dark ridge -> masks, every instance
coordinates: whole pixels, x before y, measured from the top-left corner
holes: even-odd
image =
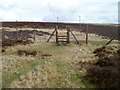
[[[74,30],[82,32],[86,32],[86,25],[88,25],[88,33],[91,33],[96,34],[100,36],[104,36],[106,38],[115,38],[113,39],[118,40],[118,24],[97,24],[83,23],[79,24],[81,23],[70,23],[54,22],[26,22],[20,21],[22,22],[2,22],[2,27],[9,27],[13,28],[17,27],[20,28],[24,27],[22,28],[26,27],[33,28],[35,25],[35,28],[46,28],[48,29],[55,28],[56,25],[58,25],[58,28],[61,29],[65,29],[67,25],[68,26],[69,25],[72,30]]]

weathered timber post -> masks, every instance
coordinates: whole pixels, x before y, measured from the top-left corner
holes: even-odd
[[[88,25],[86,25],[86,44],[88,44]]]
[[[18,24],[16,20],[16,40],[18,40]]]
[[[5,40],[5,28],[2,28],[2,40]]]
[[[55,27],[56,35],[56,43],[58,43],[58,30],[57,32],[58,26]]]
[[[69,34],[70,30],[68,26],[67,28],[67,43],[71,42],[70,41],[70,32]]]
[[[36,35],[35,28],[35,24],[34,27],[34,33],[33,31],[34,37],[34,42],[36,39]]]
[[[18,40],[18,26],[16,29],[17,35],[16,36],[16,40]]]

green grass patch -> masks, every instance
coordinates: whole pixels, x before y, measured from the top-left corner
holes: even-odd
[[[10,83],[12,83],[14,80],[18,79],[21,75],[25,74],[31,70],[34,69],[35,66],[37,66],[37,65],[43,65],[47,59],[37,59],[38,60],[30,61],[28,62],[28,61],[24,62],[19,65],[18,66],[22,66],[20,68],[13,68],[11,67],[8,72],[5,73],[3,73],[3,77],[2,77],[2,80],[3,82],[2,83],[4,84],[2,86],[3,88],[9,87]],[[15,72],[9,72],[10,71],[16,70],[17,72],[19,72],[19,73],[15,73]],[[12,70],[12,69],[14,69]],[[17,66],[17,65],[16,65]]]
[[[77,88],[75,87],[82,88],[93,87],[93,85],[88,82],[83,78],[81,77],[78,69],[73,66],[73,65],[68,62],[59,60],[55,60],[54,63],[54,64],[56,67],[57,73],[59,76],[57,76],[55,80],[52,80],[52,82],[54,82],[53,86],[51,87],[55,87],[68,88]],[[62,77],[59,77],[60,75]]]
[[[1,54],[4,56],[5,55],[15,55],[16,53],[16,51],[8,51]]]
[[[107,42],[110,42],[108,41],[90,41],[89,39],[88,44],[99,45],[106,45]],[[113,41],[109,44],[119,44],[119,41]],[[85,44],[87,42],[85,41],[81,41],[81,44]]]
[[[38,46],[32,46],[32,45],[29,47],[25,46],[24,50],[34,51],[32,50],[42,51],[43,54],[50,54],[53,56],[49,57],[45,57],[43,60],[39,54],[37,57],[34,57],[34,60],[30,61],[24,61],[18,64],[15,64],[16,67],[13,67],[11,66],[10,70],[7,71],[9,72],[3,73],[3,86],[4,88],[9,87],[9,86],[13,81],[18,79],[21,75],[24,75],[29,72],[35,68],[35,66],[39,65],[43,67],[43,69],[49,68],[48,62],[50,62],[53,69],[55,69],[56,73],[51,76],[50,77],[48,81],[49,85],[49,88],[76,88],[76,87],[80,88],[93,87],[92,84],[91,84],[85,80],[84,79],[80,74],[78,69],[74,65],[69,62],[69,60],[64,60],[62,59],[66,59],[66,57],[69,57],[70,55],[67,51],[67,50],[72,48],[76,45],[72,44],[64,44],[48,43],[44,43],[42,44],[38,44]],[[12,54],[16,55],[16,51],[20,49],[24,49],[21,47],[15,47],[15,51],[14,52],[10,52],[10,51],[4,54],[6,55],[10,55]],[[19,72],[20,73],[13,73],[9,71],[14,70],[15,70]],[[37,87],[37,84],[36,86],[33,87]],[[43,86],[46,87],[48,86]],[[45,63],[46,62],[48,63]],[[38,86],[39,88],[39,85]]]
[[[3,82],[3,87],[6,88],[4,87],[9,87],[10,83],[11,83],[15,80],[17,79],[22,75],[28,72],[34,68],[35,66],[40,65],[44,65],[45,63],[45,61],[49,60],[47,58],[41,59],[40,59],[39,55],[38,57],[36,57],[34,61],[25,61],[21,63],[19,64],[21,65],[13,65],[16,66],[22,66],[19,68],[15,68],[11,66],[12,67],[8,69],[8,72],[3,73],[3,78],[2,76]],[[47,48],[46,46],[44,47],[40,46],[42,47],[35,47],[29,48],[25,48],[25,50],[30,50],[28,51],[36,50],[45,51],[42,53],[52,53],[52,55],[57,54],[61,51],[63,50],[61,50],[63,46],[59,46],[59,47],[55,44],[52,45],[47,45]],[[10,51],[3,54],[5,55],[16,55],[16,53],[17,49],[16,51]],[[15,70],[19,72],[19,74],[13,73],[9,71],[14,70]],[[20,49],[22,48],[17,47],[18,50]]]

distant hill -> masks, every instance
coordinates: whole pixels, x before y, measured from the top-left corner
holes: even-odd
[[[75,30],[79,31],[84,32],[86,31],[86,27],[88,24],[88,31],[89,33],[93,33],[101,36],[105,36],[110,38],[114,38],[114,39],[118,40],[118,24],[99,24],[83,23],[69,23],[53,22],[2,22],[2,27],[7,27],[16,28],[14,27],[22,28],[20,27],[25,28],[33,28],[35,26],[37,28],[42,28],[46,29],[45,28],[49,29],[51,28],[55,28],[55,27],[57,24],[60,29],[65,29],[67,25],[68,26],[69,24],[69,28],[70,26],[71,30]]]

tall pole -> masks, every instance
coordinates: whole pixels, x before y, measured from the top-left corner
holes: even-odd
[[[88,25],[86,23],[86,44],[88,44]]]
[[[16,34],[16,40],[18,40],[18,24],[16,19],[16,32],[17,36]]]
[[[34,26],[34,42],[36,40],[36,36],[35,29],[35,24]]]
[[[81,34],[81,16],[79,16],[79,28]]]
[[[56,33],[56,43],[58,43],[58,30],[57,32],[58,26],[55,27]]]
[[[57,21],[58,23],[58,19],[59,19],[57,16]]]
[[[80,21],[81,17],[80,15],[79,18],[79,24],[81,21],[81,19]]]
[[[2,28],[2,40],[5,40],[5,28]]]
[[[79,16],[79,27],[81,28],[81,16]],[[82,29],[80,29],[80,30],[81,30]]]
[[[68,26],[67,29],[67,43],[71,42],[70,41],[69,37],[70,35],[69,34],[70,30]]]

